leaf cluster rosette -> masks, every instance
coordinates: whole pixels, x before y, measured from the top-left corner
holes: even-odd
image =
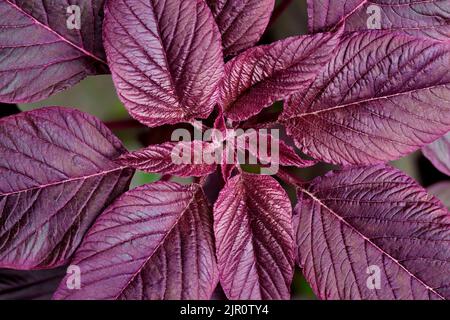
[[[240,163],[173,163],[172,152],[177,143],[169,141],[130,152],[99,119],[70,108],[50,107],[0,118],[0,267],[22,270],[50,269],[72,264],[81,268],[81,290],[69,290],[65,276],[54,295],[54,299],[210,299],[219,283],[229,299],[289,299],[295,264],[301,268],[316,295],[322,299],[450,299],[450,215],[447,207],[432,194],[447,200],[449,185],[443,182],[427,191],[402,172],[385,164],[421,148],[437,168],[450,175],[448,132],[450,128],[450,1],[435,0],[427,1],[308,1],[309,34],[287,38],[265,45],[257,45],[268,25],[274,5],[274,0],[95,0],[79,2],[83,21],[81,29],[74,33],[65,28],[66,16],[61,4],[49,6],[50,1],[0,1],[0,102],[16,103],[40,100],[75,84],[86,76],[110,72],[119,97],[132,117],[148,127],[183,124],[194,125],[202,118],[215,125],[195,130],[216,129],[222,133],[221,141],[184,141],[184,146],[195,154],[199,148],[207,149],[234,139],[233,130],[248,128],[283,128],[289,138],[275,136],[268,130],[264,137],[280,148],[279,160],[261,154],[250,144],[241,145],[236,152],[250,154],[266,164],[276,160],[281,168],[275,176],[248,173]],[[196,182],[188,185],[163,180],[127,191],[135,169],[169,176],[196,177]],[[320,161],[341,167],[309,182],[302,181],[285,167],[307,168]],[[384,14],[380,30],[367,30],[367,6],[378,5]],[[367,268],[377,266],[381,273],[381,290],[372,290],[367,284]],[[276,102],[283,101],[283,109],[272,122],[259,117]],[[51,287],[54,275],[32,271],[24,282],[40,277]],[[294,204],[285,190],[288,185],[297,190]],[[314,159],[306,161],[299,151]]]

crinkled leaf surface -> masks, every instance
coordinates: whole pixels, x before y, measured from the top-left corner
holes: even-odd
[[[214,208],[214,227],[216,242],[216,248],[221,284],[226,294],[229,299],[290,299],[290,284],[293,276],[294,248],[291,214],[291,206],[288,196],[275,179],[269,176],[242,173],[230,179],[220,194]]]
[[[82,274],[82,288],[78,290],[68,290],[63,280],[54,297],[58,299],[126,299],[130,300],[181,299],[209,299],[218,283],[218,275],[214,252],[211,213],[204,195],[199,185],[183,186],[175,183],[158,182],[131,190],[119,198],[99,217],[76,253],[72,264],[79,266]]]
[[[120,141],[96,118],[72,109],[52,107],[36,110],[0,119],[0,267],[18,269],[48,268],[64,264],[73,253],[97,215],[119,195],[127,190],[133,171],[116,165],[112,160],[125,151]]]
[[[338,164],[374,164],[396,159],[417,149],[441,136],[450,130],[450,73],[448,69],[450,58],[450,43],[429,41],[378,31],[345,35],[334,58],[327,65],[324,72],[310,87],[307,91],[294,96],[286,103],[281,119],[290,134],[304,153],[322,161]]]
[[[446,181],[444,182],[440,182],[435,184],[431,186],[427,189],[430,194],[434,195],[442,201],[444,205],[446,205],[450,210],[450,182]]]
[[[220,33],[210,10],[203,0],[151,0],[147,1],[133,0],[107,0],[105,7],[104,36],[106,52],[118,94],[132,116],[148,126],[153,126],[191,121],[196,118],[206,118],[212,110],[217,99],[216,88],[223,72],[223,62]]]
[[[450,132],[448,134],[434,142],[426,146],[422,149],[423,154],[432,162],[434,166],[442,172],[450,176]]]
[[[300,189],[298,194],[299,202],[295,210],[294,220],[298,249],[298,261],[306,278],[319,298],[328,299],[450,299],[450,252],[447,247],[450,240],[450,213],[437,199],[430,195],[414,181],[398,170],[383,166],[357,167],[335,172],[314,180],[306,189]],[[374,290],[376,283],[373,277],[378,270],[380,278],[379,289]]]
[[[49,300],[57,288],[59,283],[66,273],[66,268],[63,267],[49,270],[38,270],[26,271],[20,270],[0,269],[0,300]]]
[[[152,145],[141,150],[122,155],[117,161],[118,163],[148,172],[155,173],[170,174],[178,176],[187,177],[193,176],[198,177],[208,175],[216,170],[217,163],[208,164],[204,162],[203,154],[212,146],[209,142],[194,141],[192,142],[169,142],[159,145]]]
[[[273,0],[206,0],[210,7],[213,13],[222,35],[222,41],[225,55],[232,55],[250,47],[257,43],[263,34],[269,22],[271,14],[273,10],[275,1]]]
[[[101,36],[104,0],[85,0],[63,1],[43,0],[39,1],[19,0],[1,0],[0,5],[0,101],[7,102],[30,102],[44,99],[53,94],[72,86],[88,75],[93,75],[107,71]],[[67,27],[72,21],[67,9],[71,4],[80,7],[80,29],[71,29]]]
[[[367,30],[369,26],[374,29],[375,27],[392,31],[400,31],[413,36],[442,41],[449,41],[450,37],[450,2],[446,0],[348,0],[341,1],[328,0],[308,0],[308,21],[310,32],[319,32],[328,30],[340,22],[345,20],[345,31],[356,31]],[[379,26],[373,24],[372,19],[379,19]]]
[[[236,121],[245,120],[258,113],[264,108],[297,92],[302,92],[307,88],[330,59],[333,51],[339,43],[339,34],[324,33],[316,35],[293,37],[278,41],[268,45],[251,48],[227,63],[225,67],[225,75],[220,87],[222,109],[227,118]]]

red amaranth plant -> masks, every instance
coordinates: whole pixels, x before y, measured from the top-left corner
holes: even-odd
[[[234,141],[236,129],[268,129],[259,139],[267,138],[270,145],[278,145],[279,159],[261,153],[249,142],[237,147],[236,153],[256,157],[260,168],[275,161],[280,168],[274,176],[249,173],[241,163],[226,163],[222,152],[220,162],[173,163],[173,149],[180,144],[171,140],[129,153],[100,120],[70,108],[50,107],[0,118],[0,267],[23,270],[47,269],[70,265],[80,268],[80,289],[68,286],[70,274],[59,284],[54,299],[210,299],[219,283],[228,299],[289,299],[295,263],[300,267],[318,298],[326,299],[450,299],[450,215],[448,209],[431,193],[446,197],[447,183],[432,187],[429,194],[411,178],[386,163],[421,148],[438,168],[449,175],[450,147],[445,135],[450,129],[450,1],[328,1],[308,1],[309,26],[311,34],[286,38],[267,45],[256,45],[269,23],[275,0],[134,0],[78,1],[82,23],[76,33],[66,27],[66,7],[53,1],[1,0],[0,5],[0,102],[13,103],[36,101],[69,87],[87,75],[111,72],[118,95],[132,117],[148,127],[186,123],[202,133],[214,128],[222,134],[219,140],[182,142],[192,154]],[[127,191],[134,169],[170,176],[195,177],[195,182],[187,185],[162,180]],[[341,167],[306,183],[285,167],[309,167],[320,161]],[[376,31],[368,29],[367,18],[368,6],[381,6],[384,20]],[[283,101],[283,110],[272,120],[260,116],[278,101]],[[296,190],[296,201],[293,205],[281,183]],[[273,136],[272,128],[283,128],[290,138]],[[305,160],[297,154],[296,148],[315,160]],[[378,273],[380,283],[370,281],[373,272]],[[243,134],[247,139],[259,135],[256,131]]]

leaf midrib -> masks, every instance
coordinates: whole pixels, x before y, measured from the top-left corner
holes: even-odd
[[[181,212],[172,225],[158,244],[145,260],[137,271],[132,275],[127,283],[120,289],[119,293],[114,296],[113,300],[118,300],[123,293],[130,285],[142,271],[148,263],[165,243],[167,239],[175,228],[179,223],[189,209],[191,205],[196,199],[198,193],[203,191],[199,185],[196,185],[196,190],[192,191],[192,196],[186,206]]]
[[[102,59],[98,57],[94,54],[67,39],[63,36],[51,28],[34,17],[30,14],[25,11],[17,5],[11,2],[11,0],[6,0],[7,3],[15,9],[29,18],[37,25],[45,29],[49,32],[55,35],[60,39],[76,49],[84,54],[97,61],[107,66],[107,62]]]
[[[25,192],[27,192],[35,190],[42,189],[58,185],[80,180],[84,180],[95,177],[109,174],[114,172],[123,170],[127,168],[126,166],[122,166],[109,170],[107,170],[84,176],[81,176],[48,183],[37,186],[10,192],[6,193],[0,193],[0,197],[8,196]]]
[[[422,91],[423,90],[428,90],[442,87],[443,89],[450,84],[446,83],[424,87],[410,90],[388,95],[365,99],[332,107],[320,110],[300,114],[287,117],[280,121],[285,122],[294,119],[301,118],[307,116],[311,116],[319,114],[349,107],[356,105],[365,103],[369,103],[375,101],[392,98],[409,94]]]
[[[383,255],[392,261],[407,273],[411,277],[418,281],[425,289],[430,291],[437,295],[441,299],[446,301],[445,297],[440,294],[433,288],[429,286],[421,279],[410,271],[402,264],[396,259],[376,244],[370,239],[363,234],[357,229],[337,213],[329,207],[318,198],[312,193],[303,188],[299,187],[299,190],[308,196],[314,201],[324,208],[338,219],[342,223],[344,224],[371,245]]]

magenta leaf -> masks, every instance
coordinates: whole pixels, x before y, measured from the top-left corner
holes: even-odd
[[[280,120],[286,127],[288,134],[294,138],[298,147],[305,153],[315,158],[326,162],[338,164],[374,164],[396,159],[433,141],[450,130],[450,74],[447,69],[442,67],[450,62],[450,44],[416,39],[406,36],[375,31],[345,35],[335,56],[325,68],[325,72],[313,83],[307,91],[293,96],[286,104]]]
[[[436,141],[426,146],[422,149],[423,154],[432,162],[435,167],[445,174],[450,176],[450,132],[447,135]]]
[[[166,299],[209,299],[218,283],[218,276],[214,253],[211,213],[204,195],[199,185],[183,186],[175,183],[159,182],[134,189],[124,194],[107,209],[97,220],[78,249],[71,264],[79,266],[81,272],[82,289],[69,291],[64,280],[55,294],[55,299],[141,299],[145,300]]]
[[[321,70],[331,58],[332,54],[339,42],[339,34],[326,33],[315,35],[293,37],[278,41],[268,45],[251,48],[227,63],[225,67],[225,75],[220,87],[222,109],[227,118],[236,121],[245,120],[258,113],[278,100],[282,100],[295,93],[305,91]]]
[[[448,41],[450,37],[450,2],[446,0],[429,0],[425,1],[417,0],[346,0],[342,1],[326,0],[308,0],[308,21],[310,32],[322,32],[330,29],[340,22],[345,22],[345,31],[358,31],[370,29],[381,29],[393,31],[400,31],[412,36],[442,41]]]
[[[204,154],[212,145],[208,142],[194,141],[192,142],[169,142],[159,145],[152,145],[141,150],[125,154],[118,158],[117,162],[122,165],[128,166],[137,169],[152,173],[156,173],[169,174],[184,177],[188,177],[192,176],[197,177],[208,175],[216,170],[217,163],[208,164],[204,162]]]
[[[449,180],[444,182],[440,182],[435,184],[431,186],[427,189],[430,194],[434,195],[441,200],[446,207],[450,209],[450,184]]]
[[[229,299],[290,299],[290,284],[293,276],[294,248],[291,214],[291,206],[288,196],[275,179],[269,176],[257,175],[242,173],[230,179],[220,194],[214,208],[214,226],[218,264],[222,286]]]
[[[105,6],[104,36],[105,48],[117,91],[126,108],[134,118],[151,127],[182,122],[189,122],[196,118],[206,118],[211,113],[217,98],[217,84],[223,74],[223,61],[220,34],[211,12],[203,0],[168,0],[164,1],[154,0],[145,1],[133,0],[108,0]]]
[[[20,0],[5,0],[0,2],[0,17],[1,25],[0,48],[0,101],[7,102],[30,102],[44,99],[75,84],[88,75],[93,75],[106,72],[107,70],[101,38],[101,31],[104,0],[77,0],[68,2],[47,0],[38,1]],[[80,18],[77,22],[75,16],[79,13],[72,10],[79,10]]]
[[[409,177],[397,170],[383,165],[370,167],[355,167],[332,173],[317,179],[305,188],[300,188],[298,194],[299,202],[295,210],[294,220],[298,249],[298,262],[317,296],[323,299],[450,299],[450,276],[448,272],[450,264],[450,253],[448,249],[450,238],[450,214],[444,206]]]
[[[271,14],[273,10],[275,1],[273,0],[206,0],[210,7],[213,13],[222,35],[222,40],[225,56],[233,55],[252,46],[257,43],[263,34],[269,22]]]
[[[65,264],[72,255],[98,214],[128,187],[133,171],[117,165],[112,160],[125,151],[120,141],[95,117],[71,109],[54,107],[36,110],[0,119],[0,267],[18,269],[36,269],[56,267]]]
[[[48,270],[38,270],[26,271],[20,270],[0,269],[0,300],[49,300],[57,288],[59,283],[66,273],[66,268],[64,267]]]

